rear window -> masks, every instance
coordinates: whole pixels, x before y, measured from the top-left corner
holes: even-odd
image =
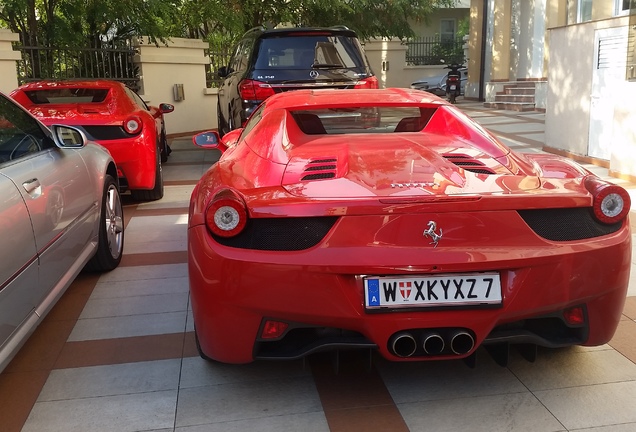
[[[292,116],[303,133],[310,135],[365,133],[418,132],[424,129],[435,111],[436,107],[349,107],[345,108],[337,108],[313,110],[292,111]]]
[[[57,88],[53,89],[29,90],[24,92],[33,104],[57,104],[80,103],[100,103],[104,101],[110,89],[80,88]]]
[[[256,69],[314,69],[345,68],[349,69],[366,67],[362,53],[362,49],[357,38],[335,35],[312,35],[310,36],[294,36],[265,38],[261,39],[256,65]]]

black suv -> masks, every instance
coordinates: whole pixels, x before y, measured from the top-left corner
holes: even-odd
[[[218,96],[218,130],[221,135],[243,126],[250,115],[258,105],[268,97],[276,93],[291,90],[311,88],[378,88],[378,82],[371,69],[355,32],[344,26],[324,28],[301,28],[267,29],[260,27],[252,29],[245,34],[234,50],[228,66],[219,68],[218,74],[223,80]]]

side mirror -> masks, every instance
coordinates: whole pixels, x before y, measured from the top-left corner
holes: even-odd
[[[204,132],[194,135],[192,139],[194,144],[202,148],[209,149],[219,149],[222,153],[226,151],[228,147],[225,143],[220,137],[219,132],[215,131],[210,131]]]
[[[56,147],[57,146],[61,148],[83,148],[88,140],[81,130],[71,127],[63,125],[54,125],[50,127]]]
[[[227,66],[221,66],[217,71],[217,75],[221,78],[225,78],[228,74],[228,70]]]
[[[174,111],[174,105],[166,103],[161,103],[159,107],[161,113],[164,114],[170,113]]]

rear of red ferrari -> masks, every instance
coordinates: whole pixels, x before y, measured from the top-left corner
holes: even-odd
[[[279,186],[240,185],[232,180],[238,159],[248,167],[262,158],[254,144],[236,148],[206,174],[193,193],[188,234],[190,287],[197,337],[202,354],[221,362],[244,363],[259,359],[294,359],[320,350],[374,348],[389,360],[426,360],[468,357],[479,347],[598,345],[610,340],[618,324],[627,290],[631,257],[631,237],[628,218],[629,197],[623,189],[600,180],[574,164],[554,156],[523,157],[505,151],[501,146],[485,149],[456,137],[440,136],[434,125],[438,112],[428,122],[429,131],[391,135],[389,146],[385,135],[315,137],[288,153],[288,163],[270,165],[266,175],[279,178]]]
[[[21,104],[46,125],[65,124],[81,128],[90,140],[94,141],[108,149],[117,164],[121,185],[129,189],[149,190],[155,187],[158,151],[158,135],[153,117],[132,101],[124,85],[118,82],[107,80],[96,80],[92,81],[52,81],[27,83],[12,92],[11,97]]]

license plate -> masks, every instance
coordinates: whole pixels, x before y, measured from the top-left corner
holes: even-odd
[[[456,85],[450,85],[450,90],[456,90]]]
[[[411,307],[467,306],[502,304],[500,277],[498,273],[491,272],[488,273],[448,274],[429,276],[410,276],[406,277],[398,276],[369,276],[364,279],[365,303],[366,308],[373,309]]]

